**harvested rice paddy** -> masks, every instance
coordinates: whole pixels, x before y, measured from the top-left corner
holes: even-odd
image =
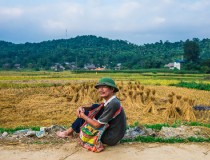
[[[94,103],[100,103],[102,100],[98,97],[97,92],[94,86],[98,79],[102,77],[112,77],[116,82],[120,90],[117,94],[126,112],[128,125],[138,121],[141,124],[173,123],[178,120],[192,122],[210,123],[210,111],[195,111],[192,107],[196,105],[201,105],[210,106],[210,92],[192,89],[181,88],[172,86],[167,86],[168,84],[180,82],[181,76],[175,76],[171,75],[165,76],[152,75],[132,74],[119,73],[115,74],[111,73],[98,73],[76,74],[68,72],[0,72],[0,127],[9,128],[13,128],[19,126],[48,126],[53,124],[64,125],[70,125],[76,117],[75,112],[76,108],[80,106],[88,106]],[[185,75],[189,81],[193,79],[197,81],[201,81],[205,83],[209,83],[209,81],[204,79],[205,75]]]

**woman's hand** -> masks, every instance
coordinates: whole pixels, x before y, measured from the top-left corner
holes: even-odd
[[[85,111],[83,107],[79,107],[76,112],[76,116],[79,118],[81,118],[80,114],[85,112]]]
[[[83,117],[87,116],[83,113],[85,112],[80,112],[79,117],[83,119],[85,118]]]

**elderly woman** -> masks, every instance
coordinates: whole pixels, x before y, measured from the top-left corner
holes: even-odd
[[[120,102],[115,95],[115,93],[119,91],[113,79],[109,78],[103,78],[99,80],[99,82],[94,86],[97,90],[100,97],[104,99],[103,107],[100,110],[94,118],[90,118],[88,117],[88,113],[92,110],[102,105],[98,104],[93,104],[92,106],[88,107],[79,107],[77,110],[76,114],[78,118],[74,121],[72,125],[68,130],[61,132],[57,132],[57,136],[60,137],[65,137],[72,136],[74,132],[78,133],[80,132],[80,128],[83,124],[85,122],[89,124],[95,128],[99,128],[105,126],[103,125],[109,124],[109,126],[103,133],[101,138],[101,142],[104,144],[110,145],[111,146],[117,144],[123,137],[125,133],[126,129],[126,118],[125,113],[122,107],[121,106]],[[119,114],[115,117],[113,116],[117,113],[115,112],[119,112]]]

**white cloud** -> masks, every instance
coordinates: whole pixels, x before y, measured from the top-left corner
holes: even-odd
[[[140,43],[143,41],[162,39],[164,40],[169,37],[172,41],[177,40],[186,39],[190,36],[198,37],[202,35],[210,36],[208,31],[210,26],[210,21],[208,20],[210,16],[210,0],[145,0],[147,1],[139,0],[114,0],[110,1],[104,0],[77,0],[41,1],[37,0],[36,2],[31,1],[27,3],[13,1],[13,4],[7,5],[0,3],[0,28],[0,35],[2,31],[10,33],[13,30],[17,31],[22,30],[30,32],[29,34],[38,33],[43,36],[38,39],[59,38],[65,35],[65,30],[67,29],[70,35],[75,35],[92,34],[110,37],[120,39],[120,37],[136,43]],[[10,23],[15,24],[9,27],[8,26]],[[5,33],[3,38],[7,39]],[[30,36],[29,41],[33,41]]]
[[[20,8],[12,7],[14,8],[4,7],[0,7],[0,20],[11,19],[18,18],[23,14],[23,10]]]
[[[157,17],[154,19],[154,23],[158,25],[159,24],[161,24],[165,22],[167,20],[163,17]]]

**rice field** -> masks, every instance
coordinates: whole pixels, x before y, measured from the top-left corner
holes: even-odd
[[[209,83],[209,80],[205,80],[205,75],[189,75],[157,74],[140,74],[134,73],[130,74],[126,73],[87,73],[79,74],[67,72],[4,72],[0,71],[0,127],[9,128],[13,128],[19,126],[48,126],[54,124],[65,125],[67,126],[71,124],[75,118],[75,111],[78,106],[88,106],[94,103],[99,103],[102,101],[98,96],[94,86],[98,79],[102,77],[112,77],[116,82],[120,90],[117,94],[126,112],[128,125],[138,121],[141,124],[173,123],[178,120],[183,121],[210,123],[210,111],[196,111],[191,108],[195,105],[205,105],[210,106],[210,92],[192,89],[181,88],[172,86],[168,86],[168,84],[181,82],[179,81],[183,79],[190,81],[201,81],[204,83]]]

